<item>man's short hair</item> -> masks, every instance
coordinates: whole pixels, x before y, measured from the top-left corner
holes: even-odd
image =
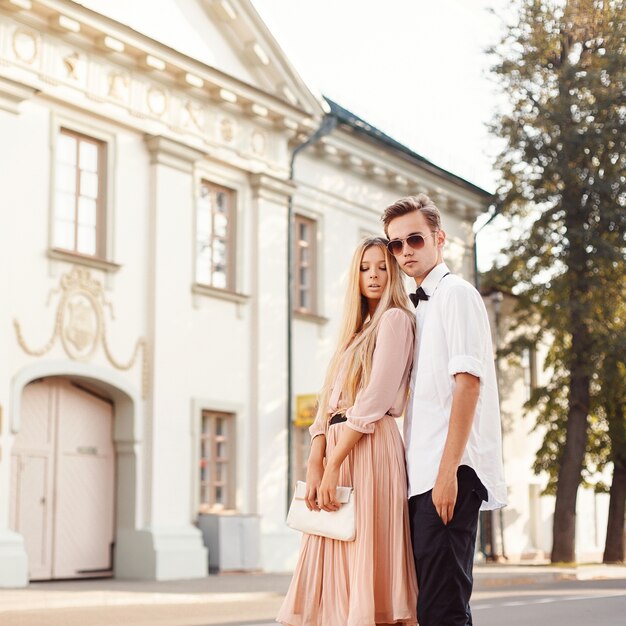
[[[381,218],[384,228],[385,233],[388,237],[388,227],[391,221],[396,218],[414,211],[420,211],[424,216],[429,226],[432,231],[437,231],[441,229],[441,216],[439,210],[431,199],[427,195],[422,193],[416,196],[407,196],[396,201],[385,209]]]

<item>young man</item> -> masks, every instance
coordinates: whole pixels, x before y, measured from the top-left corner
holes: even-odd
[[[420,626],[471,626],[472,620],[469,602],[473,586],[472,570],[479,510],[496,509],[506,504],[501,447],[501,428],[493,351],[487,313],[480,295],[470,283],[451,273],[443,261],[443,249],[446,239],[438,209],[425,194],[399,200],[387,208],[382,217],[389,249],[404,272],[416,281],[417,291],[410,296],[416,307],[416,338],[411,390],[405,417],[405,441],[409,488],[409,507],[413,545],[419,592],[417,609]]]

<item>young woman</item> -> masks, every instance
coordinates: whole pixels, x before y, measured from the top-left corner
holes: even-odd
[[[416,582],[409,529],[404,448],[395,419],[404,411],[414,348],[414,313],[408,301],[396,263],[389,255],[384,238],[367,238],[358,246],[353,258],[339,345],[330,363],[320,397],[318,414],[310,430],[312,441],[307,473],[307,506],[314,510],[336,511],[335,490],[338,485],[354,487],[356,519],[356,539],[351,543],[304,534],[299,558],[290,587],[276,621],[287,626],[365,626],[399,624],[416,625]]]

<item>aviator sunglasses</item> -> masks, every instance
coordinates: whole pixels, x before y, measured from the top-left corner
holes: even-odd
[[[426,238],[436,234],[437,230],[425,236],[418,234],[411,235],[404,239],[398,239],[390,240],[387,244],[387,248],[392,255],[397,256],[401,254],[403,250],[405,240],[412,249],[417,250],[423,248]]]

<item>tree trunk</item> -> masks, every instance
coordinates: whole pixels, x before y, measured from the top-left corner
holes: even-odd
[[[625,557],[624,534],[624,520],[626,509],[626,464],[616,462],[613,473],[612,483],[610,491],[610,498],[606,540],[603,558],[603,563],[623,563]]]
[[[576,561],[575,550],[576,503],[587,442],[588,417],[590,394],[590,377],[584,355],[588,354],[589,335],[585,328],[579,328],[572,336],[572,355],[570,373],[569,407],[566,431],[566,440],[559,470],[553,526],[553,543],[551,563]]]

